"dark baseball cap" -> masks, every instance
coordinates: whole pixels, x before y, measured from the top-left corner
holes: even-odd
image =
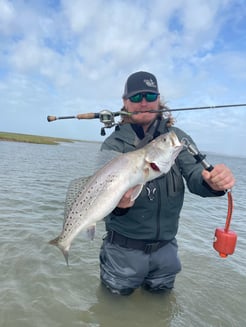
[[[127,99],[133,95],[143,92],[149,92],[157,94],[159,94],[159,92],[157,80],[155,76],[148,72],[140,71],[130,75],[127,80],[125,85],[123,97],[125,99]]]

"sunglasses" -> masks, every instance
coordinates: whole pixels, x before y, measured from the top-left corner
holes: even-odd
[[[153,93],[138,93],[134,95],[130,97],[129,96],[129,100],[134,103],[140,103],[143,99],[144,97],[147,102],[153,102],[157,100],[159,94]]]

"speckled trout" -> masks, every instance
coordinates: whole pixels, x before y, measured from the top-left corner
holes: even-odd
[[[50,241],[49,243],[58,247],[62,252],[68,265],[68,255],[71,244],[73,240],[82,230],[93,229],[97,221],[101,220],[114,210],[122,197],[129,189],[133,189],[131,200],[134,201],[140,193],[145,183],[167,173],[170,169],[183,146],[179,141],[174,131],[161,135],[140,149],[120,155],[111,160],[88,179],[76,196],[73,202],[69,205],[69,210],[65,213],[65,217],[62,232],[58,237]]]

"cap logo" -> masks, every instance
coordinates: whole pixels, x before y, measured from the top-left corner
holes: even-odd
[[[153,80],[151,79],[144,79],[144,83],[149,87],[157,88],[157,86]]]

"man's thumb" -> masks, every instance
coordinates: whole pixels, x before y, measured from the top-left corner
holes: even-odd
[[[205,180],[209,180],[210,178],[210,172],[206,170],[203,170],[202,173],[202,175]]]

